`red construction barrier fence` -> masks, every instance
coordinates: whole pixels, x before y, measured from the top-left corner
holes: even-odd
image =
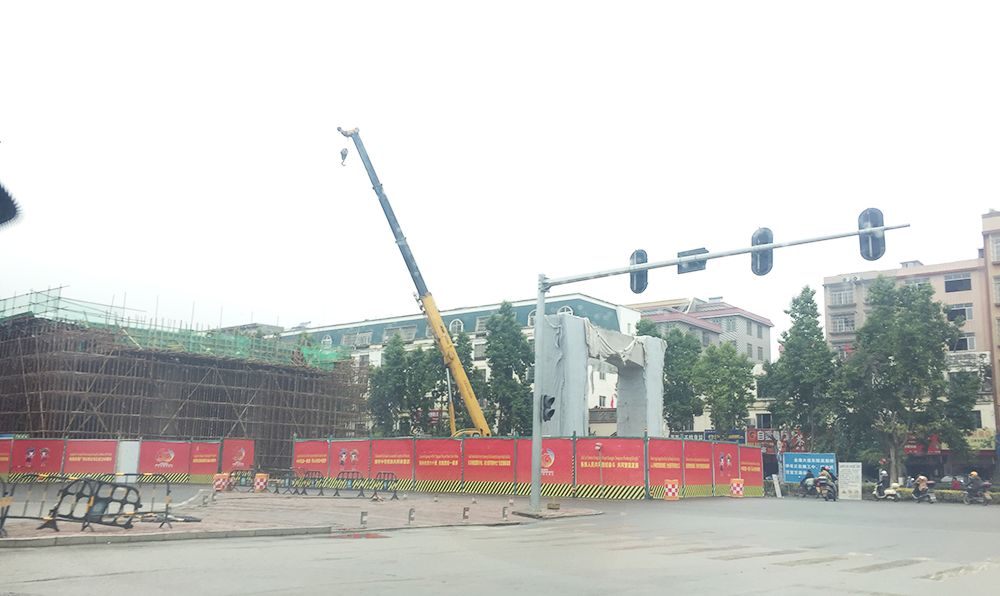
[[[66,475],[113,475],[115,471],[115,461],[117,450],[117,440],[67,440],[65,444],[65,460],[63,464],[62,473]]]
[[[413,439],[378,439],[371,442],[370,468],[369,477],[374,478],[380,473],[393,473],[401,482],[398,487],[405,490],[412,489],[414,459],[413,454]]]
[[[57,474],[61,473],[65,445],[63,439],[15,439],[12,446],[10,469],[11,474]]]
[[[212,478],[219,470],[219,454],[221,446],[220,442],[192,442],[190,445],[190,460],[189,467],[190,481],[194,482],[205,483],[211,482]]]
[[[513,494],[515,489],[515,473],[516,441],[512,439],[483,438],[463,441],[463,492],[478,494]]]
[[[744,495],[748,497],[764,497],[764,491],[763,466],[762,459],[762,450],[759,448],[740,446],[739,450],[740,456],[740,475],[744,481]]]
[[[369,477],[370,469],[370,453],[371,441],[366,440],[338,441],[331,441],[331,463],[330,476],[334,477],[341,472],[358,472],[365,478]],[[405,477],[411,476],[409,470]]]
[[[251,439],[226,439],[223,441],[221,467],[220,465],[221,473],[227,473],[237,470],[253,470],[255,458],[254,441]]]
[[[684,453],[684,462],[682,482],[682,497],[707,496],[712,496],[714,492],[713,473],[712,463],[713,459],[713,444],[709,442],[697,441],[684,441],[683,447]]]
[[[664,481],[676,479],[678,486],[682,485],[683,475],[682,471],[683,451],[683,442],[679,440],[665,439],[649,439],[648,448],[648,463],[649,485],[651,497],[655,499],[662,499],[664,491]]]
[[[728,443],[713,443],[713,459],[715,496],[728,496],[730,493],[731,479],[739,477],[739,445]]]
[[[419,439],[415,441],[414,454],[415,458],[414,477],[415,490],[429,492],[459,492],[461,488],[462,472],[462,445],[463,441],[455,439]]]
[[[572,496],[574,476],[573,439],[556,438],[542,440],[541,474],[542,490],[542,496],[550,496],[567,497]],[[530,490],[531,470],[531,439],[516,439],[516,448],[517,460],[516,467],[517,495],[528,495]]]
[[[10,470],[11,460],[12,440],[0,440],[0,475],[6,476]]]
[[[643,440],[611,438],[597,438],[577,439],[576,450],[576,497],[585,497],[624,499],[642,499],[645,495],[644,467],[645,468]]]
[[[329,476],[330,467],[329,464],[329,455],[330,447],[328,441],[324,440],[304,440],[295,442],[293,448],[293,463],[292,468],[296,470],[321,472],[324,476]]]
[[[141,441],[138,471],[142,473],[150,473],[163,474],[171,482],[187,482],[189,473],[191,445],[186,442],[156,441]]]

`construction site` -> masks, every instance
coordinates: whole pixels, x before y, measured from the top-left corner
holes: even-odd
[[[111,306],[68,299],[60,289],[24,294],[0,300],[0,432],[39,438],[190,439],[250,438],[256,441],[258,468],[281,469],[290,467],[294,437],[346,437],[367,436],[364,398],[367,390],[367,368],[355,364],[345,348],[302,345],[258,332],[243,333],[214,329],[187,328],[175,322],[166,323]]]

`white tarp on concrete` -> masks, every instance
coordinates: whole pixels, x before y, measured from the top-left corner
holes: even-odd
[[[635,337],[594,326],[589,320],[570,315],[546,315],[542,355],[542,394],[555,397],[555,414],[551,420],[543,423],[542,434],[550,436],[588,435],[588,359],[596,359],[605,361],[618,368],[617,435],[635,437],[647,432],[651,436],[664,436],[662,420],[663,368],[666,343],[663,339],[648,337]]]

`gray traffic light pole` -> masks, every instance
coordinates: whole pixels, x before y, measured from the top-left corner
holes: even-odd
[[[542,385],[540,381],[545,373],[542,363],[543,340],[545,317],[545,296],[548,290],[555,286],[661,268],[737,255],[761,252],[786,247],[819,242],[855,236],[880,236],[889,230],[908,228],[909,224],[891,226],[879,226],[842,233],[786,242],[762,244],[751,247],[711,253],[697,254],[659,262],[638,264],[586,274],[549,279],[543,274],[539,275],[534,332],[535,357],[533,402],[530,504],[531,510],[535,512],[540,511],[541,470],[541,422]]]

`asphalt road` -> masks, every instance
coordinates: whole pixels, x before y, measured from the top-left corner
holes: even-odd
[[[923,594],[990,593],[1000,582],[1000,507],[863,502],[827,502],[793,499],[703,499],[678,502],[578,502],[605,511],[604,515],[529,523],[513,527],[465,527],[409,530],[357,538],[328,537],[236,539],[0,550],[0,594],[91,594],[101,592],[156,594],[270,594],[355,593],[466,594],[471,593],[628,594],[800,594],[820,589],[828,594]]]

